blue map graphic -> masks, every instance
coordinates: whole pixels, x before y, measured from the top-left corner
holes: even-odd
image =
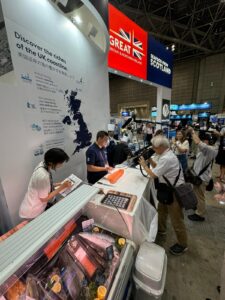
[[[78,152],[82,149],[87,147],[91,145],[92,133],[88,131],[87,124],[86,124],[80,111],[81,101],[82,100],[77,99],[77,91],[72,91],[66,90],[64,95],[64,99],[67,101],[68,109],[68,115],[64,118],[62,122],[70,126],[78,124],[79,126],[79,130],[75,130],[75,134],[76,138],[73,141],[73,143],[77,144],[74,151],[72,155],[73,155]]]

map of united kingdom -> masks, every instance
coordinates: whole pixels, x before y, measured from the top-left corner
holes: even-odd
[[[92,133],[88,131],[87,124],[86,124],[80,111],[81,101],[82,100],[77,99],[77,91],[72,91],[66,90],[64,95],[64,99],[67,101],[68,111],[68,115],[64,118],[62,122],[70,126],[76,126],[76,123],[79,127],[79,130],[75,130],[74,135],[75,133],[75,138],[72,142],[77,145],[76,146],[74,151],[72,155],[73,155],[78,152],[82,149],[87,147],[91,145]]]

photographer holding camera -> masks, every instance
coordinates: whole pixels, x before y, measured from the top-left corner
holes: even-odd
[[[213,144],[213,140],[211,134],[205,132],[198,136],[193,129],[192,132],[192,137],[193,141],[198,147],[198,153],[195,161],[193,166],[193,170],[196,175],[201,179],[198,184],[193,183],[194,185],[194,191],[197,197],[198,202],[197,209],[194,214],[188,216],[189,219],[193,221],[200,221],[200,222],[205,220],[204,216],[206,211],[205,198],[205,194],[206,188],[212,178],[212,173],[211,168],[213,161],[217,155],[218,151],[217,147],[210,145],[211,141]]]
[[[159,178],[157,197],[159,201],[158,208],[158,222],[159,234],[166,234],[167,220],[168,215],[170,216],[171,222],[175,232],[178,242],[170,248],[170,252],[175,255],[180,255],[187,251],[187,235],[186,230],[183,219],[184,218],[181,205],[179,203],[170,188],[165,181],[164,177],[168,179],[171,184],[178,186],[184,183],[183,171],[181,170],[179,162],[175,154],[170,149],[170,145],[169,140],[165,137],[160,135],[155,137],[151,140],[153,149],[158,156],[157,164],[151,157],[149,160],[152,168],[148,168],[145,161],[142,156],[139,160],[140,164],[148,174],[152,178]]]

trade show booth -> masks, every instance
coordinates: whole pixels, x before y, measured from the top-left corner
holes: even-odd
[[[11,230],[0,238],[0,300],[10,300],[16,298],[35,300],[42,299],[114,299],[128,299],[132,291],[135,299],[140,299],[139,292],[144,293],[147,299],[160,299],[163,293],[166,279],[167,259],[164,249],[154,244],[157,231],[157,213],[155,207],[157,199],[150,203],[150,191],[154,190],[153,180],[142,176],[139,167],[132,169],[128,162],[116,167],[113,174],[120,174],[113,183],[109,177],[104,177],[92,186],[86,183],[86,165],[85,152],[95,139],[98,130],[106,130],[110,120],[109,99],[108,70],[153,86],[157,89],[157,122],[169,122],[169,110],[172,82],[172,53],[150,36],[111,5],[107,6],[105,0],[92,1],[36,0],[1,0],[1,8],[4,25],[1,33],[5,41],[4,45],[10,54],[11,64],[0,77],[1,99],[1,113],[0,126],[8,129],[1,131],[2,146],[0,152],[1,211],[0,216],[4,223],[4,233]],[[74,172],[81,180],[75,190],[63,198],[59,197],[56,204],[32,220],[21,220],[18,213],[34,167],[43,160],[44,153],[51,148],[62,148],[69,156],[69,163],[53,173],[53,181],[60,182]]]

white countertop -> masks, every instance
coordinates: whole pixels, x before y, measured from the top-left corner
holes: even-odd
[[[138,199],[142,199],[141,198],[144,194],[147,186],[149,182],[149,178],[144,177],[141,173],[140,170],[132,168],[125,167],[123,176],[119,178],[119,180],[114,184],[110,184],[110,182],[105,178],[100,179],[99,181],[105,184],[101,184],[97,183],[93,186],[95,186],[102,189],[106,191],[111,190],[113,190],[131,194],[136,195]]]

